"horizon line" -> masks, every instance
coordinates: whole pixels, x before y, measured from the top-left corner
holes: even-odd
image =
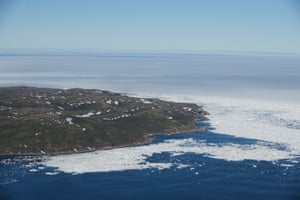
[[[158,55],[156,56],[163,55],[221,55],[254,55],[277,56],[300,56],[300,53],[296,52],[281,52],[259,51],[235,51],[213,50],[202,50],[196,51],[190,50],[192,51],[184,50],[118,50],[106,49],[108,50],[100,49],[45,49],[47,48],[41,49],[14,49],[0,48],[0,56],[106,56],[113,55],[117,56],[119,53],[119,56],[128,56],[134,54],[137,56],[140,55],[153,55],[151,56]]]

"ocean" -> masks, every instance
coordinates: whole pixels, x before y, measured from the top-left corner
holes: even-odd
[[[72,55],[0,55],[0,86],[30,86],[64,88],[96,88],[125,93],[131,96],[154,97],[177,102],[195,102],[209,112],[209,121],[205,122],[209,129],[205,132],[157,136],[153,144],[87,153],[37,158],[4,156],[0,157],[0,199],[16,200],[25,199],[166,199],[300,199],[300,55],[262,54],[116,54]]]

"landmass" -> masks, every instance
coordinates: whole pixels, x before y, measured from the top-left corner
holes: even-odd
[[[197,125],[197,121],[202,121],[206,120],[206,113],[198,104],[169,102],[153,98],[143,98],[131,97],[118,93],[95,89],[82,89],[78,88],[72,89],[39,88],[33,87],[4,87],[0,89],[0,154],[5,155],[16,154],[20,155],[51,154],[82,152],[119,147],[136,145],[148,143],[152,141],[151,134],[166,134],[201,131],[205,130],[205,127]]]

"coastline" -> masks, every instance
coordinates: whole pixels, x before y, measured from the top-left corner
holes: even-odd
[[[202,106],[191,103],[170,102],[154,98],[148,98],[130,97],[123,94],[110,92],[105,90],[76,88],[72,89],[18,87],[8,87],[0,88],[0,94],[2,98],[0,102],[1,107],[0,118],[2,121],[0,133],[2,148],[0,156],[43,156],[93,152],[99,150],[107,150],[149,144],[154,140],[152,136],[157,135],[179,134],[189,132],[200,132],[206,129],[204,125],[197,125],[197,121],[206,121],[207,112],[203,110]],[[108,140],[104,139],[109,136]]]
[[[0,153],[0,157],[3,156],[23,157],[29,156],[36,157],[49,156],[68,155],[76,154],[89,153],[99,151],[104,151],[108,150],[125,148],[130,147],[135,147],[150,144],[155,140],[154,136],[165,135],[174,135],[188,133],[192,133],[203,132],[208,128],[205,126],[200,126],[197,128],[184,130],[176,132],[163,133],[159,133],[149,134],[145,136],[145,141],[137,142],[132,144],[128,144],[113,146],[102,147],[89,150],[89,149],[84,150],[72,151],[57,152],[43,153],[19,153],[21,154],[16,153],[6,154]]]

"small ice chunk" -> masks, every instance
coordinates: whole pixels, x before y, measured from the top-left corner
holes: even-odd
[[[56,175],[60,173],[58,172],[47,172],[44,174],[49,175]]]
[[[107,100],[106,102],[107,104],[111,104],[112,102],[112,100]]]
[[[169,116],[168,119],[172,120],[174,118],[171,116]]]
[[[103,112],[99,111],[95,113],[97,114],[95,115],[99,115]]]
[[[283,163],[284,164],[280,164],[280,166],[285,167],[289,168],[287,167],[293,167],[294,165],[293,164],[289,164]]]
[[[86,128],[82,128],[82,131],[86,131]]]
[[[116,105],[119,105],[119,102],[118,101],[114,101],[115,106]]]

